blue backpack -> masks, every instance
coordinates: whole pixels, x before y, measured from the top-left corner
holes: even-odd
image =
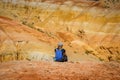
[[[55,61],[61,61],[63,58],[63,51],[58,49],[55,49]]]

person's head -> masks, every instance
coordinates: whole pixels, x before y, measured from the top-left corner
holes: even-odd
[[[62,41],[61,43],[60,41],[58,44],[58,49],[62,49],[63,45]]]

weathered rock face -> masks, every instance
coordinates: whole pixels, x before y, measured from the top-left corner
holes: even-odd
[[[50,58],[52,58],[50,53],[53,51],[49,52],[51,48],[54,48],[50,46],[49,47],[48,41],[49,43],[50,38],[45,35],[47,34],[41,33],[26,26],[20,24],[16,22],[9,19],[10,18],[0,17],[0,60],[1,62],[5,61],[14,60],[35,60],[33,59],[42,60],[53,60]],[[47,51],[47,55],[43,53],[46,53]],[[45,42],[47,43],[44,43]]]
[[[22,37],[25,42],[31,40],[31,35],[29,35],[29,33],[37,37],[31,41],[38,42],[49,42],[44,44],[49,47],[48,43],[52,44],[52,48],[49,48],[50,53],[52,54],[52,50],[57,42],[59,41],[63,41],[68,52],[68,56],[70,57],[70,60],[80,60],[81,58],[80,56],[83,54],[89,56],[90,56],[89,53],[90,54],[96,58],[96,57],[100,59],[100,60],[109,61],[113,60],[118,61],[120,60],[120,42],[119,44],[120,38],[120,27],[119,29],[120,23],[120,11],[119,9],[101,8],[97,6],[96,6],[98,3],[95,4],[94,1],[90,2],[83,1],[77,2],[76,0],[74,1],[61,1],[55,0],[52,2],[53,1],[37,2],[33,1],[29,2],[28,1],[20,0],[20,1],[12,3],[10,2],[8,3],[0,1],[0,15],[8,17],[32,28],[30,31],[26,29],[25,30],[20,32],[20,29],[17,30],[17,33],[13,33],[9,35],[13,35],[15,34],[19,35],[21,34],[23,35],[19,36],[16,37],[17,41],[21,41],[21,37]],[[40,32],[35,33],[32,29],[39,31]],[[6,30],[7,26],[6,28],[3,22],[2,26],[5,28],[4,29]],[[11,45],[12,51],[14,51],[15,48]],[[24,51],[29,50],[27,46]],[[36,42],[35,45],[39,46]],[[7,32],[11,30],[9,28]],[[30,49],[35,48],[34,46]],[[26,31],[29,32],[27,34]],[[37,50],[33,50],[33,52],[35,51]],[[6,35],[5,33],[3,36]],[[10,52],[13,53],[15,53],[14,52]],[[2,28],[1,29],[3,32]],[[3,33],[2,31],[1,34]],[[26,43],[25,46],[27,45]],[[6,47],[5,50],[7,49]]]

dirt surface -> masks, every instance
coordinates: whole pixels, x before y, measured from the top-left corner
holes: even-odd
[[[57,62],[37,62],[21,61],[11,61],[13,62],[1,63],[0,64],[0,80],[120,80],[120,64],[118,63],[112,62],[108,63],[104,63],[88,62],[78,62],[74,63],[70,62],[61,63]]]

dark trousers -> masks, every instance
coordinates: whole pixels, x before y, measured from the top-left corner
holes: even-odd
[[[67,56],[65,54],[61,60],[54,60],[57,62],[67,62],[68,60]]]

